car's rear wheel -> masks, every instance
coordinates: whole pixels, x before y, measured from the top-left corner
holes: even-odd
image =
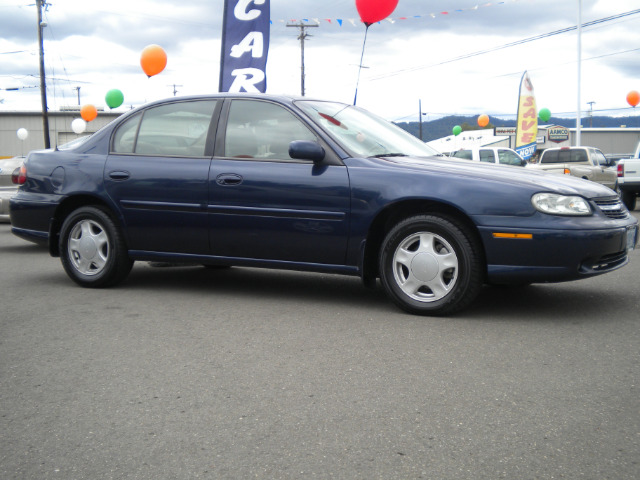
[[[124,280],[131,270],[133,263],[128,256],[125,242],[119,229],[109,215],[103,210],[97,207],[90,206],[77,209],[66,218],[61,229],[59,243],[59,250],[62,264],[66,272],[72,280],[84,287],[105,287],[114,285]]]
[[[469,229],[453,218],[439,215],[419,215],[404,220],[391,229],[384,240],[381,251],[379,269],[382,283],[387,293],[398,306],[411,313],[425,315],[444,315],[451,314],[464,308],[472,302],[481,288],[484,270],[479,242]]]

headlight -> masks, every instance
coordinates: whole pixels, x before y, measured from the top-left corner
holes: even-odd
[[[548,193],[537,193],[532,198],[532,204],[537,210],[544,213],[556,215],[579,216],[590,215],[592,212],[590,205],[585,199],[579,196],[570,196]]]

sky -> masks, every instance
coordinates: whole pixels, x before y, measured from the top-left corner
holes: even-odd
[[[626,102],[627,92],[640,89],[640,10],[638,0],[401,0],[389,18],[368,28],[356,104],[393,121],[417,121],[421,111],[425,122],[449,114],[504,116],[516,115],[520,79],[528,70],[539,108],[548,108],[554,116],[575,117],[579,103],[583,114],[627,116],[640,114]],[[122,91],[126,100],[117,112],[170,96],[214,93],[218,91],[223,0],[109,0],[52,0],[44,15],[44,42],[48,108],[51,112],[67,106],[88,104],[107,109],[105,95],[113,87]],[[271,0],[271,29],[267,71],[268,93],[301,95],[299,29],[286,27],[287,23],[319,22],[319,27],[306,30],[311,36],[305,43],[306,96],[353,103],[365,31],[354,0]],[[36,12],[34,0],[0,0],[0,111],[41,110]],[[140,53],[149,44],[161,45],[169,56],[166,69],[150,79],[140,69]],[[581,54],[581,86],[578,98],[578,31],[561,32],[577,25],[579,12],[582,16]]]

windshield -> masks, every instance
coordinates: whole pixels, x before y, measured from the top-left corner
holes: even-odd
[[[297,101],[296,104],[318,124],[334,138],[337,143],[353,156],[369,157],[374,156],[380,157],[387,156],[425,156],[440,155],[440,153],[399,127],[358,107],[345,104],[320,101]]]

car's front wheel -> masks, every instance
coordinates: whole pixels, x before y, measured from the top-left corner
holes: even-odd
[[[379,266],[381,281],[387,293],[398,306],[411,313],[425,315],[447,315],[463,309],[473,301],[480,289],[483,281],[484,271],[479,241],[463,224],[450,217],[437,215],[418,215],[404,220],[391,229],[384,240],[381,251]]]
[[[131,270],[133,263],[128,256],[126,246],[122,234],[110,216],[102,209],[92,206],[88,206],[77,209],[66,218],[61,229],[59,243],[59,250],[62,264],[66,272],[72,280],[84,287],[105,287],[114,285],[124,280]]]
[[[622,195],[621,197],[623,202],[629,211],[633,211],[635,209],[636,205],[636,193],[631,191],[625,190],[622,191]]]

